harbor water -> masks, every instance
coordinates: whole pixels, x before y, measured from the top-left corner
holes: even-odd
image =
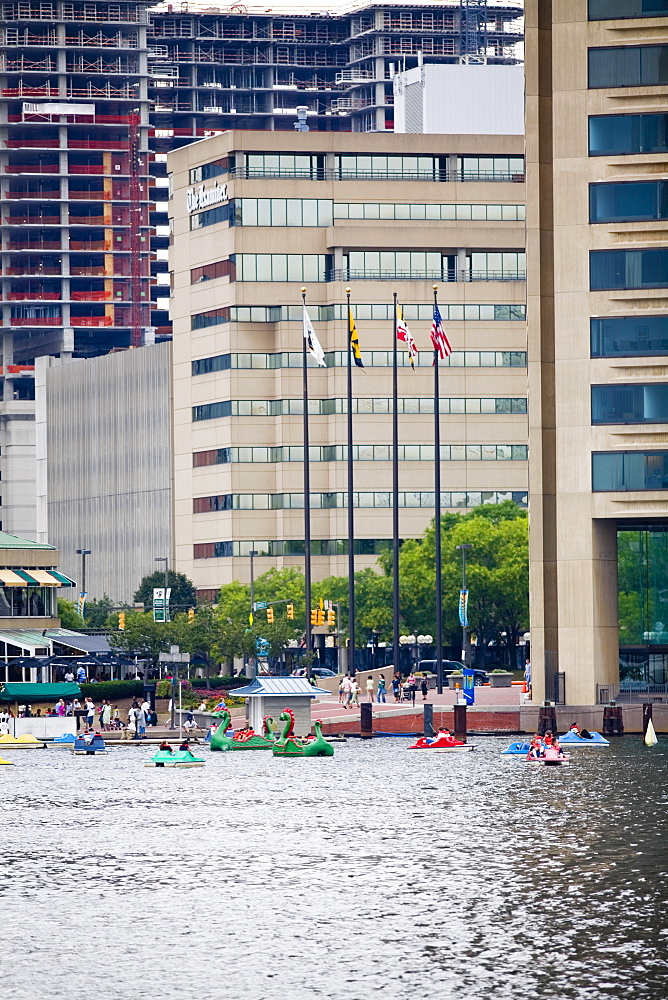
[[[395,738],[337,744],[334,758],[279,760],[266,751],[206,754],[206,767],[194,770],[145,769],[149,748],[114,749],[107,756],[79,758],[56,750],[4,751],[17,766],[0,768],[3,875],[0,888],[4,1000],[137,997],[147,1000],[270,1000],[365,1000],[379,995],[392,1000],[524,1000],[597,1000],[627,996],[663,1000],[668,996],[668,738],[647,749],[638,737],[624,737],[606,750],[575,750],[571,767],[543,768],[498,753],[509,741],[486,736],[475,754],[408,753],[409,740]]]

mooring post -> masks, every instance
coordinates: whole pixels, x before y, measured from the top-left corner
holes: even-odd
[[[609,736],[620,736],[624,734],[623,711],[621,706],[616,706],[613,701],[609,705],[604,706],[603,715],[603,734]]]
[[[372,703],[363,703],[360,705],[361,713],[361,724],[360,735],[362,739],[370,739],[373,735],[373,726]]]
[[[454,704],[454,735],[456,739],[466,743],[467,737],[467,708],[466,704]]]
[[[548,730],[557,735],[557,731],[556,708],[554,704],[550,702],[544,702],[539,709],[538,732],[540,736],[544,736]]]
[[[433,724],[433,705],[425,702],[423,706],[424,717],[423,728],[423,735],[427,737],[435,736],[435,732]]]
[[[643,708],[643,715],[642,719],[643,729],[643,739],[647,732],[648,726],[650,721],[652,721],[652,710],[653,708],[652,703],[643,703],[642,710]]]

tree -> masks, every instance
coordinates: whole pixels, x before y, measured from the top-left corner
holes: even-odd
[[[85,623],[79,614],[77,609],[75,603],[60,597],[57,601],[57,612],[61,622],[61,627],[68,629],[75,630],[82,629]]]
[[[197,601],[195,587],[191,580],[182,573],[169,570],[167,584],[171,588],[170,603],[170,608],[174,613],[196,607]],[[153,610],[153,589],[165,587],[165,575],[163,570],[156,570],[155,572],[144,577],[134,595],[134,602],[143,604],[145,610]]]
[[[177,627],[174,622],[163,623],[155,622],[152,613],[128,612],[126,616],[125,629],[112,632],[109,638],[110,647],[131,654],[136,654],[150,661],[153,667],[158,665],[160,653],[169,651],[169,647],[176,642]]]
[[[104,628],[108,623],[109,618],[115,610],[116,606],[110,597],[106,593],[101,598],[89,601],[85,604],[85,624],[87,628]]]

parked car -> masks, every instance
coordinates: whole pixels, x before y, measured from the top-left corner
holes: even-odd
[[[326,668],[315,667],[310,670],[313,677],[333,677],[337,676],[336,672]],[[303,677],[307,676],[307,670],[304,668],[299,668],[292,671],[291,676],[296,677]]]
[[[457,661],[443,660],[442,663],[443,673],[443,677],[447,678],[449,674],[456,672],[460,672],[465,668],[462,663]],[[489,678],[487,672],[481,669],[474,668],[474,682],[475,686],[482,686],[488,682]],[[436,673],[436,660],[432,659],[430,660],[421,660],[419,664],[418,671],[424,671]]]

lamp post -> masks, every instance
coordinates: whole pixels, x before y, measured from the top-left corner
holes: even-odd
[[[468,641],[468,633],[467,614],[464,614],[462,624],[462,661],[465,667],[467,667],[469,658]],[[461,551],[462,557],[462,591],[466,591],[467,587],[466,566],[466,552],[471,549],[472,545],[468,543],[455,546],[457,550]]]
[[[91,554],[91,550],[81,548],[76,550],[76,554],[81,555],[82,569],[80,597],[80,614],[83,619],[84,614],[85,602],[87,594],[86,589],[86,556]]]
[[[399,640],[400,646],[404,647],[409,646],[413,646],[416,642],[416,637],[413,633],[409,635],[400,635]]]
[[[249,552],[250,562],[250,593],[251,615],[251,619],[254,615],[255,610],[254,589],[254,557],[258,555],[258,550],[252,548]],[[254,669],[254,674],[257,672]],[[255,662],[257,663],[257,658]],[[246,673],[248,677],[247,670]]]
[[[433,637],[428,634],[423,635],[419,634],[416,641],[416,670],[419,665],[420,655],[421,651],[420,647],[426,645],[430,645],[433,641]]]

